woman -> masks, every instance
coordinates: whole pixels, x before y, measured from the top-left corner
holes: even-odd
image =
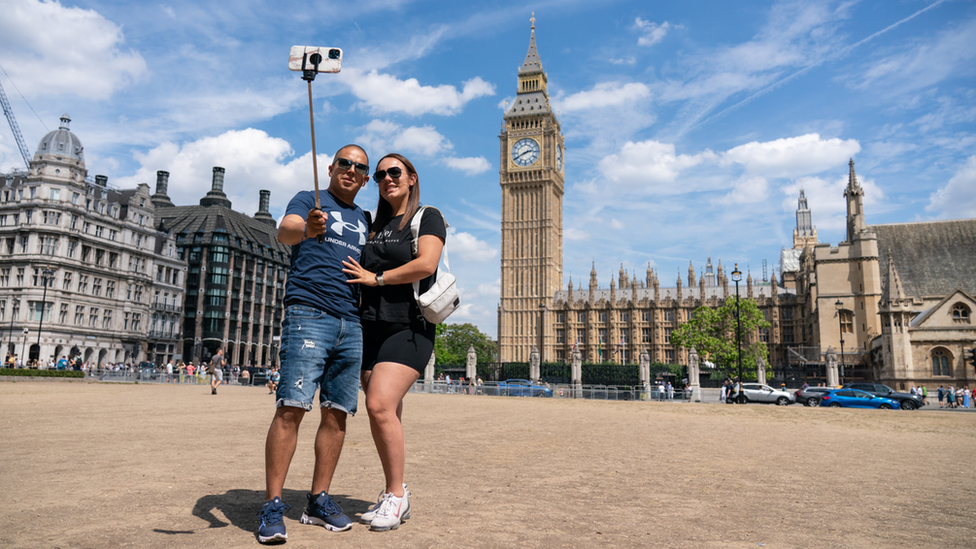
[[[378,162],[374,176],[380,196],[373,225],[359,263],[350,258],[343,262],[350,283],[359,283],[361,290],[361,312],[364,346],[361,380],[366,394],[366,404],[372,435],[384,470],[386,486],[378,504],[362,515],[361,521],[370,523],[371,530],[393,530],[410,515],[409,495],[403,482],[405,449],[401,418],[403,397],[424,370],[433,352],[435,325],[424,321],[414,299],[412,283],[420,280],[420,293],[424,292],[433,281],[446,236],[446,229],[441,213],[432,209],[425,210],[420,225],[417,257],[413,256],[410,222],[419,208],[420,196],[419,177],[412,163],[400,154],[388,154]]]

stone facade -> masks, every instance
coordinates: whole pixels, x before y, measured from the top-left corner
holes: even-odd
[[[98,363],[136,362],[153,358],[147,342],[153,310],[150,302],[158,287],[153,275],[161,268],[170,274],[169,283],[160,285],[160,291],[170,296],[171,304],[183,302],[183,265],[171,255],[159,257],[157,251],[173,249],[173,239],[153,226],[154,209],[146,183],[133,189],[119,190],[109,186],[104,175],[89,180],[81,142],[69,129],[70,117],[63,115],[59,129],[48,133],[41,141],[28,171],[8,173],[0,184],[0,325],[4,330],[4,351],[20,359],[56,360],[64,356],[81,356],[85,362]],[[159,339],[166,358],[179,334],[178,324],[175,333]]]

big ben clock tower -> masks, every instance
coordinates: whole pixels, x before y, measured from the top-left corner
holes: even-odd
[[[562,285],[562,200],[564,189],[564,140],[559,122],[551,108],[547,87],[547,78],[538,55],[534,36],[535,19],[533,14],[529,49],[518,75],[517,96],[504,115],[500,140],[500,182],[502,193],[501,303],[499,307],[498,330],[500,360],[526,362],[533,347],[538,348],[543,362],[553,360],[553,336],[548,312],[553,296]]]

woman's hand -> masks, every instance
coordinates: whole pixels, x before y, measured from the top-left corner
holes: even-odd
[[[342,262],[344,267],[343,272],[353,278],[346,280],[347,283],[357,283],[369,286],[377,286],[376,275],[365,269],[355,260],[347,255],[347,260]]]

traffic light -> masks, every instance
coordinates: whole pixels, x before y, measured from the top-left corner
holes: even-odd
[[[971,365],[976,366],[976,348],[967,351],[968,359],[968,363]]]

